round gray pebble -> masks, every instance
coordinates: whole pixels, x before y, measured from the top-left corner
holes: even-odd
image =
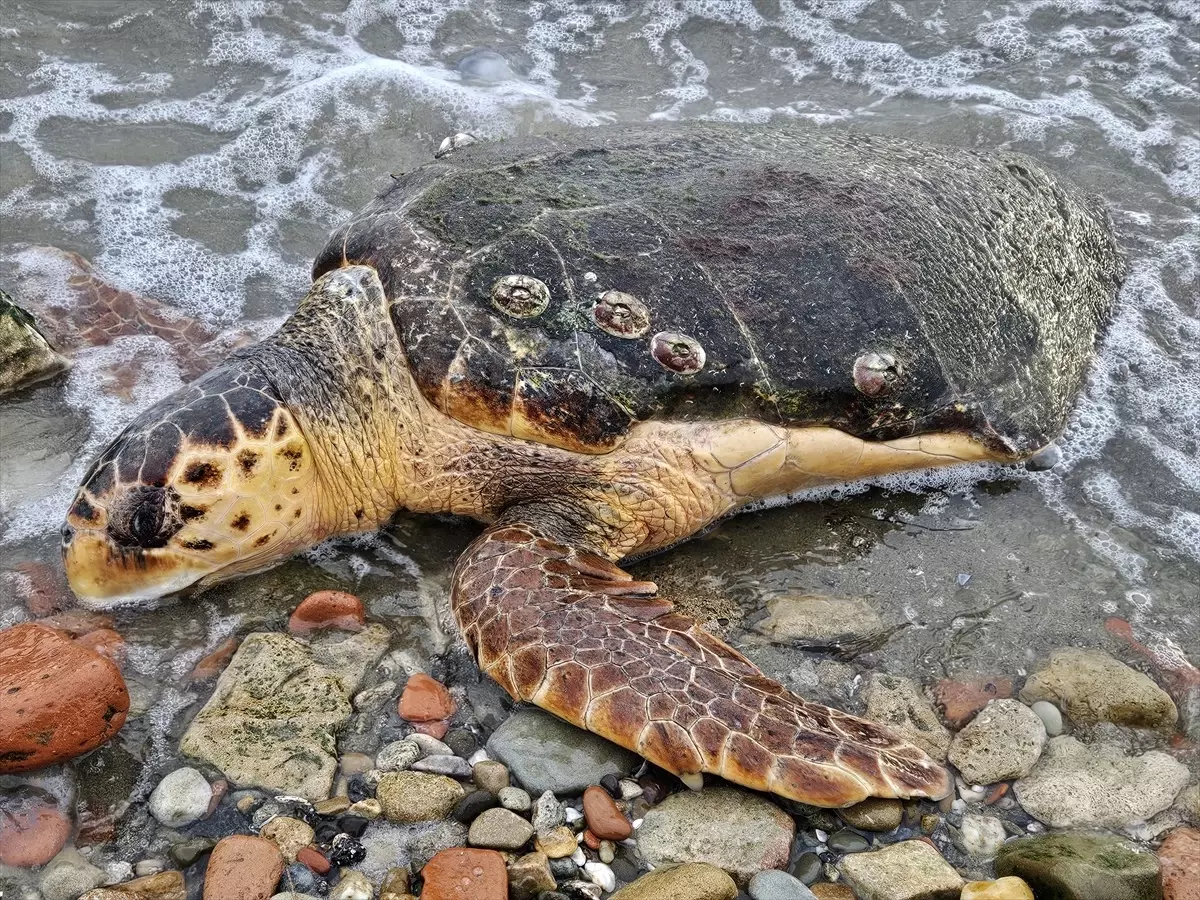
[[[800,880],[785,872],[777,870],[765,870],[759,872],[750,879],[748,890],[752,900],[816,900],[815,896]]]
[[[831,836],[827,842],[830,849],[843,853],[849,853],[860,852],[868,849],[870,845],[866,838],[852,831],[842,830]]]
[[[523,814],[529,812],[532,805],[532,801],[528,793],[520,788],[510,786],[500,789],[498,797],[500,804],[506,809]]]
[[[806,852],[800,856],[790,868],[792,874],[803,883],[807,885],[814,883],[821,877],[823,869],[820,856],[812,852]]]

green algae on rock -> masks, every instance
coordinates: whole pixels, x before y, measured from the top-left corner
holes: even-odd
[[[389,637],[384,626],[374,625],[343,639],[338,635],[308,645],[284,634],[260,633],[248,635],[219,681],[211,698],[196,716],[180,741],[180,753],[215,765],[238,787],[252,786],[313,800],[328,798],[337,766],[336,735],[352,714],[351,697],[360,688],[365,672],[385,652]]]
[[[33,316],[19,305],[4,291],[0,289],[0,396],[52,377],[66,370],[70,364],[64,357],[58,354],[38,328]]]
[[[1153,854],[1139,849],[1129,842],[1106,835],[1055,834],[1022,839],[1008,843],[1000,850],[996,862],[997,876],[1017,875],[1027,882],[1040,900],[1158,900],[1160,893],[1159,863]]]

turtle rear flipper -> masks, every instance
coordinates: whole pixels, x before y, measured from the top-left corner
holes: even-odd
[[[951,789],[948,773],[917,748],[880,725],[803,700],[764,675],[754,664],[657,597],[653,583],[635,581],[616,565],[565,538],[573,530],[543,509],[512,509],[470,546],[456,567],[452,601],[457,620],[482,669],[502,685],[515,699],[528,701],[635,752],[696,785],[699,773],[712,773],[742,785],[819,806],[843,807],[870,797],[944,797]]]
[[[32,247],[21,254],[20,293],[23,302],[43,326],[51,343],[66,353],[87,346],[104,346],[123,336],[142,335],[159,337],[170,346],[184,379],[189,381],[205,372],[236,347],[249,343],[250,337],[244,333],[220,334],[213,328],[156,299],[128,291],[109,281],[79,253],[49,246]],[[140,356],[121,365],[123,369],[139,369],[144,361]],[[130,372],[122,372],[123,379],[128,380]]]

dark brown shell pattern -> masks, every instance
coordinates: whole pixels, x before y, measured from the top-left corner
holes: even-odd
[[[741,416],[790,425],[830,425],[866,439],[881,440],[934,431],[962,431],[1013,455],[1041,446],[1062,429],[1110,310],[1123,271],[1104,210],[1022,156],[919,146],[899,139],[807,127],[707,126],[591,129],[561,137],[476,144],[401,178],[334,236],[316,261],[314,274],[358,262],[378,269],[411,368],[422,393],[443,412],[475,427],[587,452],[603,452],[616,444],[635,422],[656,419],[712,420]]]

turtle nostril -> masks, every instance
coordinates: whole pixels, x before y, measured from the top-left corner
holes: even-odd
[[[70,544],[75,534],[75,530],[70,524],[64,524],[60,531],[62,543],[64,547]]]

